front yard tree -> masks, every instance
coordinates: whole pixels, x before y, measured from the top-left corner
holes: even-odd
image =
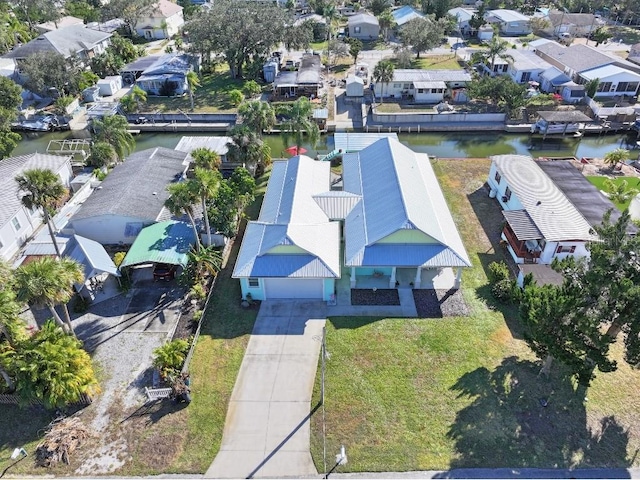
[[[211,232],[209,220],[207,213],[208,205],[209,201],[214,197],[222,180],[222,176],[218,170],[196,167],[195,172],[195,178],[188,181],[193,183],[193,187],[198,195],[200,196],[207,237],[207,245],[211,246]]]
[[[413,48],[419,59],[421,52],[430,50],[440,45],[444,32],[444,28],[445,22],[439,20],[437,21],[430,17],[423,18],[415,18],[406,23],[400,30],[400,34],[403,46]]]
[[[46,224],[57,255],[61,258],[61,252],[56,239],[51,219],[60,203],[67,194],[67,190],[62,183],[60,177],[50,170],[46,169],[34,169],[24,171],[22,175],[17,176],[15,180],[22,195],[21,200],[22,204],[28,209],[37,209],[42,211],[44,222]]]
[[[379,83],[381,87],[380,97],[382,103],[384,100],[384,96],[383,98],[384,90],[383,92],[384,84],[390,83],[393,79],[394,70],[394,66],[392,62],[388,60],[381,60],[375,67],[373,73],[373,77],[377,87]]]
[[[270,103],[259,100],[245,101],[240,105],[238,112],[242,118],[242,124],[255,132],[260,136],[265,132],[269,132],[274,126],[276,122],[275,111],[273,107]]]
[[[56,259],[51,257],[42,257],[20,267],[15,271],[16,295],[17,300],[24,303],[46,306],[57,324],[69,334],[74,334],[67,306],[74,293],[73,288],[75,284],[82,284],[84,280],[83,267],[77,262],[69,258]],[[64,322],[55,309],[56,305],[61,305],[64,316]]]
[[[80,400],[83,395],[92,395],[100,391],[89,354],[82,348],[82,343],[77,339],[66,334],[53,321],[48,321],[41,330],[12,349],[4,352],[0,361],[13,377],[17,394],[26,402],[33,400],[39,400],[48,408],[62,407]]]
[[[506,60],[513,58],[507,53],[510,47],[509,43],[495,35],[489,40],[488,49],[480,54],[490,63],[490,68],[491,72],[494,72],[495,64],[496,59],[500,58]]]
[[[618,183],[609,178],[605,178],[603,184],[607,191],[610,199],[615,203],[624,204],[628,202],[639,193],[638,189],[636,188],[629,187],[627,180],[623,180]]]
[[[357,58],[359,54],[363,47],[363,44],[361,40],[354,38],[350,38],[348,39],[349,51],[350,55],[354,58],[354,63],[358,62],[357,61]]]
[[[599,27],[592,33],[590,38],[596,42],[596,47],[612,38],[612,35],[607,27],[602,26]]]
[[[282,137],[287,144],[292,140],[299,151],[305,137],[312,146],[316,145],[319,139],[320,135],[319,127],[312,117],[314,107],[307,97],[301,97],[294,102],[283,104],[278,113],[284,116],[284,120],[281,123],[281,133]]]
[[[389,9],[387,8],[377,16],[380,28],[382,32],[383,37],[387,42],[389,39],[389,34],[395,24],[394,18]]]
[[[93,120],[93,128],[94,134],[93,138],[94,142],[105,142],[111,144],[119,160],[123,161],[125,157],[131,153],[135,146],[135,140],[128,130],[129,126],[126,118],[120,115],[108,115],[100,119]]]
[[[209,63],[211,53],[223,53],[225,60],[229,65],[232,78],[242,78],[245,64],[251,60],[258,58],[265,58],[276,45],[288,39],[291,16],[287,11],[275,5],[239,0],[220,0],[213,3],[211,7],[185,25],[185,30],[189,31],[189,36],[192,49],[203,56],[204,63]]]
[[[468,90],[471,97],[473,98],[496,102],[500,106],[505,109],[506,112],[510,114],[526,104],[526,86],[522,84],[518,84],[512,81],[510,77],[506,76],[499,76],[495,77],[485,76],[480,79],[470,83]]]
[[[47,88],[54,88],[58,91],[60,95],[65,95],[69,90],[73,90],[75,77],[78,72],[72,67],[71,62],[68,62],[62,54],[48,52],[46,53],[36,53],[28,56],[21,64],[21,71],[26,77],[25,85],[27,89],[37,93],[47,93]]]
[[[196,250],[200,250],[202,245],[194,216],[194,207],[199,201],[199,195],[194,183],[191,181],[185,181],[172,184],[167,186],[167,190],[171,196],[165,202],[165,207],[169,210],[172,215],[179,215],[186,214],[191,224],[195,234],[196,244]]]
[[[193,113],[194,109],[194,95],[197,88],[201,86],[198,76],[196,72],[191,70],[186,74],[186,79],[188,86],[191,110]]]

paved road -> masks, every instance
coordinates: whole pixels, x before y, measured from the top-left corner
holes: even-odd
[[[247,478],[254,477],[313,476],[318,475],[310,454],[310,432],[311,400],[320,349],[322,330],[325,324],[325,306],[323,302],[309,301],[264,301],[261,306],[236,382],[228,409],[221,449],[205,476],[207,478]]]

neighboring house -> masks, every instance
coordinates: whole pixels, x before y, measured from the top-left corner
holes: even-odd
[[[152,8],[149,13],[137,19],[135,30],[138,35],[148,39],[162,39],[169,38],[179,33],[180,29],[184,24],[183,8],[175,3],[168,0],[159,0]]]
[[[295,99],[302,96],[317,98],[322,80],[321,76],[322,66],[320,56],[316,55],[309,55],[301,59],[299,67],[297,71],[282,71],[277,74],[273,83],[273,92],[276,97]]]
[[[390,12],[394,20],[397,27],[402,27],[403,25],[416,18],[424,18],[424,15],[418,12],[412,7],[408,5],[406,5],[394,10]]]
[[[303,24],[308,21],[310,22],[324,24],[326,25],[326,18],[320,15],[313,13],[314,14],[310,14],[301,16],[295,20],[294,25],[295,26],[299,26]]]
[[[631,47],[627,56],[627,60],[636,64],[640,64],[640,43],[637,43],[632,46]]]
[[[462,8],[461,6],[448,10],[448,14],[455,18],[457,22],[458,30],[464,35],[469,35],[474,33],[473,30],[469,24],[469,22],[475,13],[475,10]]]
[[[533,41],[527,43],[527,48],[535,52],[538,47],[542,45],[546,44],[550,42],[555,43],[553,40],[542,38],[540,38]]]
[[[586,96],[586,86],[578,84],[572,81],[569,81],[562,84],[559,90],[559,94],[560,94],[563,100],[569,103],[576,103],[580,102],[584,100]]]
[[[39,24],[34,27],[38,33],[44,33],[76,25],[83,25],[84,23],[83,19],[71,16],[64,16],[54,22],[52,21]]]
[[[550,42],[537,47],[536,54],[552,65],[556,67],[578,84],[583,84],[594,78],[598,78],[600,81],[597,96],[636,95],[639,85],[640,66],[627,61],[615,56],[609,55],[590,46],[579,44],[566,47],[554,42]]]
[[[522,155],[500,155],[493,156],[488,178],[490,195],[497,199],[502,209],[506,221],[501,236],[516,263],[536,263],[549,264],[555,259],[562,259],[568,256],[583,257],[588,255],[587,243],[595,239],[590,224],[576,207],[540,166],[531,157]],[[602,197],[594,186],[595,195]]]
[[[253,174],[255,171],[255,167],[244,163],[236,162],[232,162],[228,159],[227,154],[229,149],[228,144],[232,142],[232,138],[225,136],[183,136],[178,143],[175,150],[191,154],[194,149],[201,148],[206,148],[211,150],[218,154],[221,162],[220,169],[221,173],[225,176],[229,175],[238,167],[248,168]]]
[[[377,39],[380,33],[380,29],[378,20],[375,16],[365,12],[366,13],[359,13],[348,18],[348,37],[364,40],[372,40]]]
[[[506,58],[509,64],[507,72],[516,83],[526,83],[530,81],[540,82],[540,76],[552,66],[533,52],[526,50],[514,50],[507,52],[510,58]]]
[[[393,73],[393,80],[388,83],[381,83],[375,84],[375,95],[400,99],[411,99],[418,103],[438,103],[447,98],[457,99],[457,90],[464,89],[471,80],[471,75],[463,70],[430,70],[396,69]]]
[[[8,77],[12,79],[16,77],[15,76],[17,71],[16,64],[14,60],[10,58],[0,58],[0,76]]]
[[[182,179],[191,160],[189,154],[162,147],[158,147],[141,151],[130,155],[125,162],[115,167],[69,221],[69,227],[74,233],[96,241],[104,245],[111,244],[132,244],[142,227],[155,223],[166,216],[164,204],[169,197],[167,186]]]
[[[27,170],[36,169],[48,169],[57,174],[65,187],[69,187],[72,176],[71,157],[35,153],[31,154],[7,158],[0,161],[0,257],[8,262],[43,223],[40,211],[26,209],[22,204],[21,200],[22,196],[14,178]]]
[[[187,93],[189,89],[187,78],[187,73],[193,69],[193,57],[187,54],[170,53],[157,57],[153,63],[142,71],[135,82],[138,87],[139,87],[150,95],[159,96],[166,96],[181,95]],[[125,84],[132,79],[125,74],[121,73]]]
[[[393,138],[383,138],[358,152],[343,155],[344,190],[330,190],[330,162],[316,162],[305,156],[294,157],[284,162],[275,162],[258,220],[248,224],[232,277],[240,279],[243,297],[250,294],[253,299],[292,298],[311,298],[329,300],[335,297],[335,283],[348,268],[350,288],[366,288],[372,280],[384,284],[383,288],[459,288],[461,268],[471,265],[427,155],[416,153]],[[344,232],[344,256],[341,255],[341,232]]]
[[[87,28],[83,25],[74,25],[56,30],[45,33],[30,41],[4,54],[3,57],[15,59],[19,63],[31,55],[38,53],[51,54],[62,54],[66,59],[73,55],[77,56],[79,60],[85,62],[95,56],[103,53],[110,43],[111,33],[98,31]]]
[[[513,10],[499,9],[488,11],[485,15],[485,19],[488,23],[498,25],[501,34],[506,35],[527,35],[531,33],[531,28],[529,23],[530,17],[527,16]]]
[[[547,93],[559,93],[562,85],[572,80],[565,74],[560,70],[557,67],[551,66],[539,75],[540,90]]]
[[[549,21],[552,27],[544,30],[547,34],[557,36],[564,33],[568,33],[573,37],[585,37],[598,28],[606,24],[603,20],[590,13],[568,13],[557,10],[549,11],[546,17]]]

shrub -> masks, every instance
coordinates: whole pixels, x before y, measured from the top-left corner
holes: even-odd
[[[513,292],[516,287],[515,282],[509,279],[502,279],[492,284],[491,289],[492,295],[499,301],[503,303],[510,301],[513,297]]]
[[[203,315],[203,311],[201,310],[195,310],[192,317],[192,321],[197,323],[198,322],[200,321]]]
[[[253,80],[249,80],[244,84],[243,89],[244,95],[247,97],[252,97],[257,95],[261,93],[262,90],[260,86],[257,82]]]
[[[238,106],[244,99],[244,95],[241,91],[237,89],[232,89],[228,94],[229,102],[234,106]]]
[[[491,283],[496,283],[502,280],[508,280],[510,277],[510,273],[508,267],[504,261],[498,262],[491,262],[488,266],[488,278]]]
[[[126,252],[116,252],[114,255],[113,261],[117,268],[118,267],[122,264],[122,263],[126,255]]]
[[[198,300],[204,300],[206,297],[206,292],[202,284],[196,283],[191,287],[190,292],[189,291],[191,297],[194,298]]]
[[[173,373],[175,373],[182,367],[189,349],[189,343],[183,339],[176,339],[157,348],[153,351],[154,356],[153,360],[153,364],[165,377]]]

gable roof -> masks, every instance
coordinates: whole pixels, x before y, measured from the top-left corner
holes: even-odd
[[[192,67],[190,61],[191,57],[187,54],[170,53],[170,54],[161,55],[150,65],[142,71],[142,76],[164,75],[169,74],[183,74],[189,71]]]
[[[571,80],[570,78],[556,67],[552,66],[540,74],[540,77],[550,82],[552,86],[559,86]]]
[[[159,0],[153,7],[153,8],[148,14],[144,14],[140,17],[149,18],[168,18],[182,11],[183,7],[171,1],[167,0]]]
[[[549,69],[551,65],[532,51],[522,50],[511,50],[507,53],[511,58],[506,59],[508,63],[512,64],[514,69],[521,70],[544,70]]]
[[[634,71],[638,67],[623,59],[610,56],[590,46],[578,44],[566,47],[554,42],[549,42],[537,47],[537,51],[546,55],[552,59],[576,72],[582,72],[606,65],[614,64],[631,66]]]
[[[177,181],[182,177],[190,157],[188,153],[177,151],[162,147],[156,147],[131,154],[122,164],[117,165],[101,184],[85,202],[72,218],[71,222],[87,218],[104,215],[119,215],[137,218],[152,222],[157,220],[164,208],[164,203],[169,197],[167,186]]]
[[[547,241],[562,241],[575,240],[588,241],[593,239],[590,225],[582,214],[531,157],[523,155],[498,155],[491,157],[492,161],[510,189],[516,197]]]
[[[470,74],[463,70],[430,70],[408,69],[396,69],[393,73],[393,78],[392,82],[415,81],[433,81],[470,82],[472,78]]]
[[[327,215],[314,199],[314,195],[326,192],[330,181],[330,166],[328,162],[317,162],[302,154],[285,161],[274,162],[258,220],[248,224],[233,272],[233,278],[244,277],[333,278],[340,278],[340,244],[339,223],[330,221]],[[269,253],[274,248],[280,246],[296,246],[305,253]]]
[[[111,33],[103,32],[87,28],[83,25],[73,25],[68,27],[48,32],[41,35],[27,43],[10,51],[3,56],[7,58],[25,58],[36,53],[42,52],[47,53],[51,52],[61,54],[66,58],[76,53],[92,49],[98,44],[112,36]]]
[[[344,190],[362,196],[363,200],[356,204],[345,220],[345,263],[349,266],[365,265],[452,266],[470,266],[471,264],[430,163],[428,155],[416,153],[396,140],[384,137],[360,152],[347,154],[343,158]],[[434,244],[403,245],[401,249],[392,244],[375,244],[384,238],[396,232],[407,229],[420,231],[434,240]]]
[[[589,27],[593,25],[595,27],[604,23],[599,18],[592,14],[588,13],[568,13],[557,10],[549,11],[547,16],[553,27],[557,27],[561,25],[574,25],[578,27]]]
[[[457,7],[452,9],[448,10],[448,14],[449,14],[457,18],[458,23],[468,21],[471,19],[475,12],[475,10],[459,7]]]
[[[46,32],[68,27],[74,25],[81,25],[84,23],[83,19],[72,16],[63,16],[55,22],[51,21],[42,23],[35,25],[35,29],[40,32]]]
[[[391,14],[394,18],[395,22],[398,26],[402,26],[411,20],[417,18],[424,18],[424,15],[416,11],[415,9],[408,5],[402,7],[392,11]]]
[[[348,22],[348,26],[363,24],[367,24],[379,26],[379,22],[377,18],[371,14],[364,12],[366,13],[359,13],[355,15],[349,17]]]
[[[607,65],[595,68],[581,73],[582,77],[588,80],[595,79],[599,79],[605,81],[607,78],[615,75],[624,74],[634,77],[634,81],[640,81],[640,76],[639,74],[620,67],[615,65]]]
[[[22,208],[21,197],[15,177],[27,170],[36,169],[48,169],[57,174],[70,160],[72,157],[35,153],[26,155],[12,157],[4,159],[0,162],[0,226],[4,225],[8,221]]]

